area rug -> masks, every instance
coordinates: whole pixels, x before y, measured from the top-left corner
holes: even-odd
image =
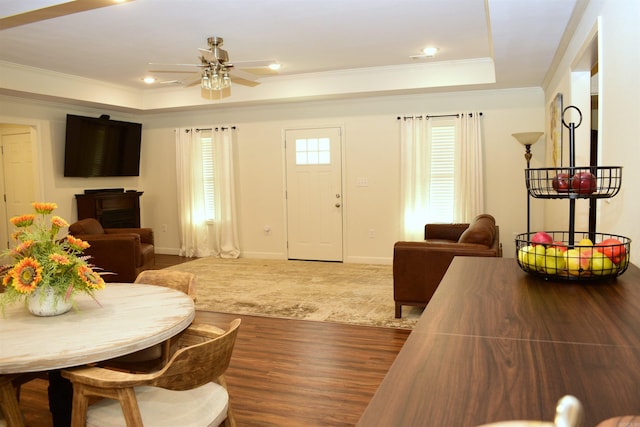
[[[368,326],[412,329],[422,312],[419,308],[405,307],[402,319],[395,319],[394,312],[392,266],[382,265],[240,258],[236,259],[223,259],[207,257],[168,267],[170,269],[195,273],[197,280],[197,297],[196,308],[202,310],[273,317],[335,322]]]

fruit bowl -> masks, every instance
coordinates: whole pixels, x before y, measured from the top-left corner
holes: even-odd
[[[565,231],[552,231],[539,233],[525,233],[517,235],[515,239],[516,260],[521,269],[534,276],[550,279],[586,281],[604,280],[614,278],[624,273],[629,265],[630,246],[631,240],[626,237],[614,234],[579,232],[574,233],[573,244],[570,244],[570,233]]]
[[[527,190],[532,197],[539,198],[610,198],[616,195],[620,190],[622,177],[622,167],[598,167],[591,167],[543,168],[525,170],[525,175]]]

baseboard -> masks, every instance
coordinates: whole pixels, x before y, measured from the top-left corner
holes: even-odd
[[[165,255],[179,255],[179,249],[175,248],[163,248],[155,247],[155,253]]]
[[[370,264],[391,265],[392,263],[392,258],[388,257],[364,257],[353,256],[343,259],[344,263]],[[246,252],[242,251],[240,256],[241,258],[264,259],[270,259],[274,260],[283,259],[281,260],[287,259],[286,254],[277,252],[262,252],[254,251]],[[168,255],[179,255],[179,249],[173,248],[156,248],[156,253]]]
[[[346,263],[371,264],[392,265],[392,258],[388,257],[361,257],[353,256],[352,257],[348,257],[343,261]]]
[[[241,258],[264,259],[275,259],[273,260],[282,259],[287,259],[286,255],[282,253],[272,252],[249,252],[241,251]]]

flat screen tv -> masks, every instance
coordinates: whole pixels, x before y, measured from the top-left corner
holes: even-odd
[[[125,176],[139,176],[139,171],[142,124],[111,120],[106,115],[99,118],[86,117],[67,114],[66,126],[64,177],[102,177]]]

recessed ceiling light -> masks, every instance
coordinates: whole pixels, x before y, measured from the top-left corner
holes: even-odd
[[[281,64],[277,63],[273,63],[268,66],[269,68],[270,69],[276,71],[274,70],[279,70],[281,68]]]
[[[438,48],[432,47],[428,47],[423,49],[423,52],[426,57],[434,57],[438,51]]]
[[[148,76],[141,79],[147,84],[152,84],[156,82],[156,79],[154,77]]]

